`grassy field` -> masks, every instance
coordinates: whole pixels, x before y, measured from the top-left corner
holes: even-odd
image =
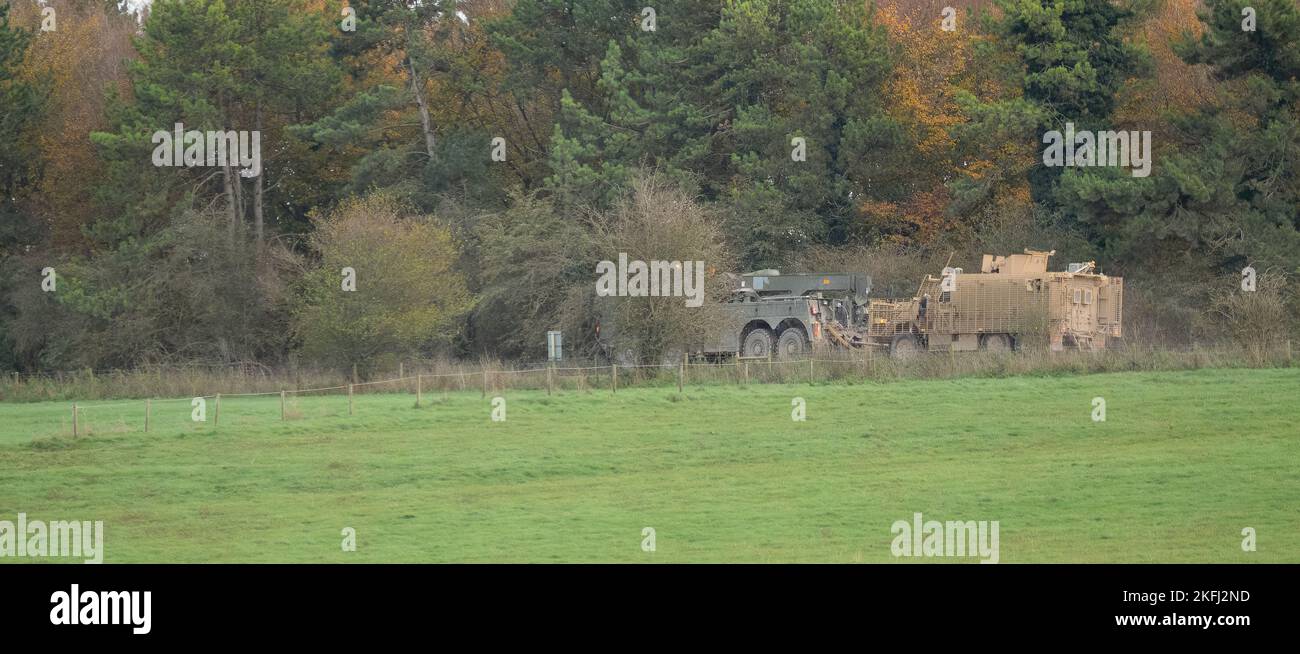
[[[152,430],[142,434],[143,402],[92,404],[81,412],[82,439],[68,438],[68,403],[0,404],[0,519],[104,520],[106,562],[435,562],[456,561],[855,562],[944,561],[892,557],[890,524],[920,511],[929,520],[999,520],[1002,562],[1300,562],[1300,369],[1136,373],[853,384],[718,386],[585,392],[507,392],[506,422],[490,421],[491,402],[474,391],[428,396],[422,409],[406,394],[358,395],[354,417],[340,395],[300,398],[289,406],[291,420],[281,423],[279,397],[223,398],[219,425],[191,422],[189,402],[154,403]],[[1258,552],[1245,553],[1240,546],[1244,526],[1258,530]],[[342,528],[357,530],[357,552],[341,552]],[[642,552],[642,527],[656,529],[656,552]],[[792,398],[806,400],[807,421],[791,421]],[[1092,421],[1092,399],[1106,400],[1106,421]]]

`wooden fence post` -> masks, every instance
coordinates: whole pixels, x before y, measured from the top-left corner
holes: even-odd
[[[683,392],[685,369],[685,364],[679,364],[679,372],[678,387],[679,393]]]
[[[612,380],[611,385],[612,393],[617,393],[618,377],[617,363],[611,363],[611,378]]]
[[[416,396],[417,394],[416,403],[416,407],[419,408],[421,404],[422,394],[422,375],[417,374],[416,379]]]
[[[483,370],[483,382],[481,398],[486,399],[487,392],[488,386],[488,374],[486,365]]]
[[[743,361],[743,384],[748,386],[749,380],[749,365],[748,361]]]
[[[147,398],[146,401],[145,411],[144,430],[145,433],[148,433],[150,428],[151,410],[151,399]]]
[[[286,391],[282,390],[280,394],[281,413],[281,417],[282,421],[286,421]]]
[[[214,419],[213,423],[215,428],[219,425],[220,407],[221,394],[217,393],[215,397],[215,404]]]
[[[546,370],[546,378],[547,392],[548,396],[552,396],[553,384],[553,376],[554,366],[552,363],[548,363]]]
[[[75,402],[72,405],[72,426],[73,434],[74,438],[78,437],[79,433],[78,422],[78,408]]]
[[[348,384],[348,400],[349,416],[355,415],[354,414],[353,391],[354,385],[352,384]]]

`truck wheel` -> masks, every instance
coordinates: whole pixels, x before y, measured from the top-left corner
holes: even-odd
[[[773,347],[773,336],[771,330],[763,327],[752,329],[744,338],[743,345],[743,355],[746,357],[767,357],[771,355]]]
[[[921,347],[919,341],[915,336],[908,334],[900,334],[893,337],[890,348],[890,354],[891,358],[901,359],[912,358],[921,352]]]
[[[1005,334],[986,334],[981,337],[980,344],[980,349],[990,352],[998,353],[1011,351],[1011,340],[1009,336]]]
[[[796,358],[802,356],[807,349],[807,343],[801,329],[796,327],[789,327],[781,332],[777,341],[777,356],[784,358]]]

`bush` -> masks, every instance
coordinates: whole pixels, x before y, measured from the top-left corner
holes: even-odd
[[[584,326],[591,289],[595,257],[589,227],[573,217],[561,214],[549,200],[531,196],[516,196],[510,209],[484,219],[477,228],[480,263],[481,297],[469,322],[475,350],[482,356],[542,359],[546,352],[545,331],[557,329],[566,334],[566,349],[582,346],[580,336],[589,330]]]
[[[1295,324],[1295,305],[1286,274],[1276,271],[1265,271],[1258,275],[1255,291],[1242,291],[1236,278],[1226,280],[1224,286],[1233,290],[1222,290],[1211,293],[1211,316],[1218,319],[1219,329],[1245,351],[1251,362],[1257,364],[1268,360],[1288,342]]]
[[[64,370],[75,368],[128,368],[147,363],[186,361],[221,362],[244,361],[277,362],[288,349],[284,277],[294,258],[281,248],[267,247],[260,253],[244,232],[230,233],[224,216],[210,212],[184,214],[158,233],[141,240],[130,240],[86,258],[28,258],[12,266],[15,316],[8,325],[16,359],[25,367]],[[56,291],[42,292],[39,271],[46,266],[56,268]]]
[[[694,261],[704,261],[703,306],[688,307],[684,297],[601,297],[596,300],[595,309],[601,323],[603,343],[622,360],[633,359],[658,363],[664,359],[678,359],[682,353],[712,342],[728,322],[721,304],[734,288],[726,273],[733,269],[734,261],[716,216],[680,187],[661,175],[647,172],[632,181],[630,192],[612,211],[597,220],[595,238],[600,259],[617,263],[622,252],[629,261],[680,261],[684,266]],[[597,261],[593,260],[586,291],[594,297]]]
[[[318,218],[310,243],[319,258],[316,265],[304,273],[294,319],[296,333],[302,340],[302,352],[309,360],[346,369],[355,366],[363,374],[387,363],[386,358],[408,356],[446,344],[455,334],[461,317],[474,306],[462,275],[453,269],[458,255],[449,230],[431,217],[417,215],[390,196],[379,194],[347,201],[323,218]],[[344,268],[355,272],[355,290],[344,290]]]

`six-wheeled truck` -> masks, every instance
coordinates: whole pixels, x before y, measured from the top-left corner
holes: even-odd
[[[714,341],[701,348],[703,354],[739,354],[744,357],[798,357],[827,342],[829,323],[848,324],[860,323],[864,317],[871,285],[870,276],[855,273],[781,274],[775,270],[765,270],[741,276],[738,285],[724,306],[727,322]]]
[[[797,358],[828,342],[828,328],[833,329],[837,321],[844,324],[863,323],[871,282],[869,275],[850,273],[803,274],[782,275],[777,270],[764,270],[744,275],[733,275],[733,289],[720,308],[720,319],[707,337],[685,352],[679,349],[660,353],[658,361],[665,364],[680,360],[684,354],[716,359],[737,355],[754,358],[778,357]],[[619,340],[613,328],[597,332],[598,343],[611,359],[625,365],[644,361],[639,353],[619,346]]]
[[[1022,254],[1004,256],[984,255],[980,273],[967,274],[958,268],[947,268],[940,277],[926,276],[914,298],[906,300],[873,300],[870,304],[866,341],[869,346],[888,350],[895,357],[922,351],[1007,351],[1017,348],[1023,340],[1041,336],[1050,349],[1102,350],[1122,336],[1123,279],[1098,273],[1094,262],[1071,264],[1066,272],[1047,272],[1047,261],[1056,252],[1027,250]]]

